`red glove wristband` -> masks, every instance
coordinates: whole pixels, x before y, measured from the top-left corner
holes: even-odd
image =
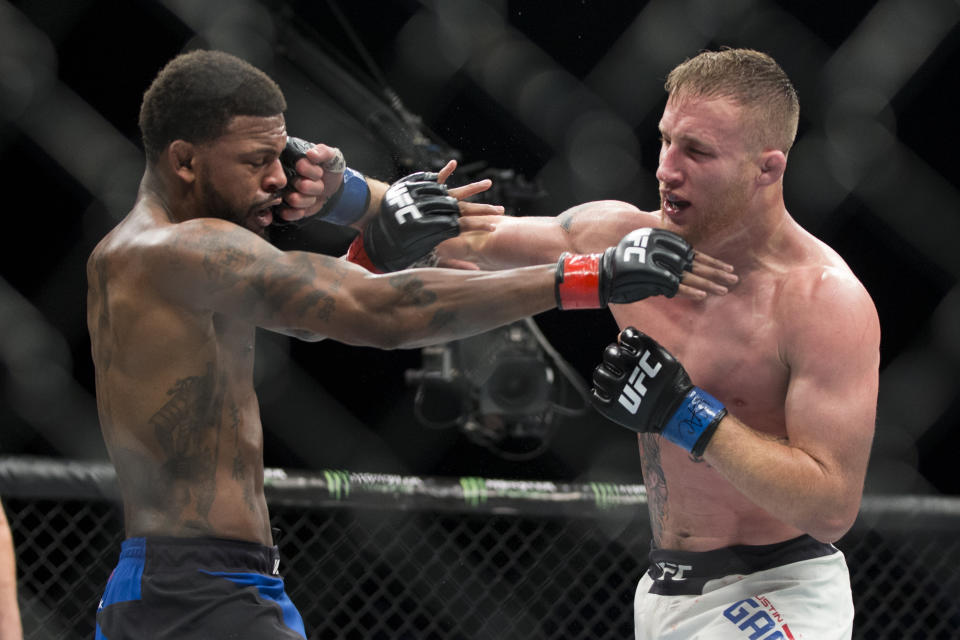
[[[565,253],[560,257],[556,274],[555,291],[558,307],[564,309],[602,308],[599,291],[599,264],[603,254],[575,254]]]
[[[384,273],[375,267],[365,250],[363,242],[363,234],[358,234],[349,247],[346,255],[346,259],[351,262],[359,265],[374,273]]]

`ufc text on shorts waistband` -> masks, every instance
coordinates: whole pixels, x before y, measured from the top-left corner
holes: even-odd
[[[650,564],[647,573],[653,581],[649,593],[661,595],[699,595],[708,581],[732,575],[745,575],[808,559],[830,555],[839,551],[833,545],[820,542],[808,535],[804,535],[783,542],[767,545],[740,545],[704,552],[690,552],[653,548],[649,555]]]

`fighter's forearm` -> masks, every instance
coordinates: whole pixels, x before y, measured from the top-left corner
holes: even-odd
[[[628,203],[616,201],[594,201],[575,206],[554,217],[511,217],[501,216],[491,219],[494,227],[492,231],[467,232],[440,245],[437,252],[441,258],[465,260],[486,269],[499,269],[555,262],[563,252],[588,253],[601,252],[608,247],[614,245],[626,234],[635,229],[656,225],[657,219],[653,214],[643,212]]]
[[[529,217],[519,218],[503,216],[488,216],[494,230],[472,231],[462,233],[457,237],[440,244],[436,250],[440,259],[456,259],[471,262],[483,269],[494,270],[555,262],[564,251],[570,251],[574,248],[570,238],[565,234],[557,219],[548,217]]]
[[[382,348],[413,348],[466,337],[556,307],[554,287],[556,269],[554,265],[543,265],[504,272],[469,272],[441,269],[416,269],[380,276],[370,276],[365,284],[357,288],[357,298],[364,308],[355,321],[344,328],[347,333],[357,333],[340,338],[346,341],[372,345]]]
[[[750,428],[731,414],[720,422],[702,457],[745,496],[774,516],[822,541],[831,542],[841,538],[854,522],[859,508],[862,482],[842,476],[839,472],[802,449],[791,445],[786,439],[773,437]]]

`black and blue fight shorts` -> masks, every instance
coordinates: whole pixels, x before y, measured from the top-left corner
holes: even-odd
[[[127,539],[123,542],[119,561],[109,579],[97,612],[96,640],[256,640],[261,639],[304,640],[306,636],[301,616],[285,592],[283,580],[279,575],[279,553],[277,548],[239,541],[205,538],[148,537]]]

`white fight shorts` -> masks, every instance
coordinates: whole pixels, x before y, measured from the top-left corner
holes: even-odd
[[[854,611],[848,570],[843,554],[833,546],[804,535],[781,543],[759,546],[735,546],[701,553],[653,549],[649,555],[651,566],[639,583],[634,602],[636,640],[848,640],[852,634]]]

